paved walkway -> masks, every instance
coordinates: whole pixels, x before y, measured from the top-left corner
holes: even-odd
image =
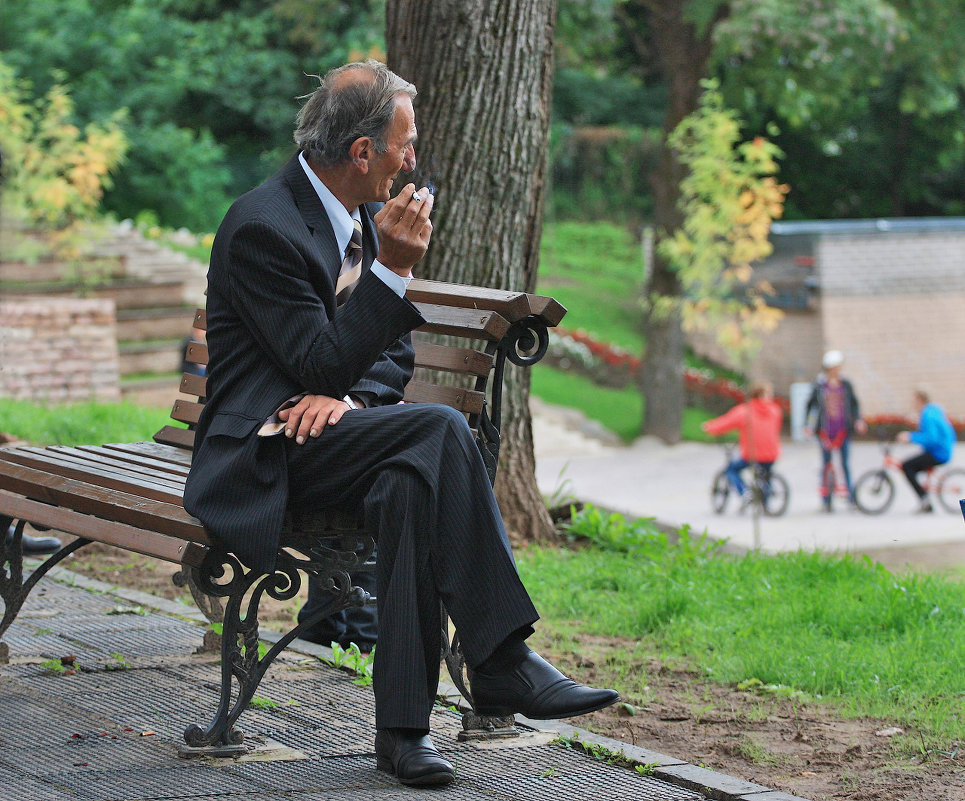
[[[802,548],[863,553],[886,548],[940,546],[965,566],[965,525],[961,515],[938,511],[930,515],[916,514],[917,500],[901,474],[893,473],[898,491],[890,511],[874,517],[847,509],[845,499],[839,499],[834,514],[823,513],[818,493],[819,452],[816,443],[786,441],[777,468],[787,479],[792,490],[787,514],[779,518],[760,518],[755,538],[755,522],[751,514],[739,514],[733,505],[722,515],[713,514],[710,504],[710,481],[724,463],[724,448],[719,445],[686,442],[670,447],[652,438],[642,438],[625,447],[600,438],[599,430],[571,411],[543,405],[537,399],[534,403],[534,431],[538,482],[544,495],[566,495],[635,517],[654,517],[668,524],[685,524],[742,547],[760,546],[764,551],[777,552]],[[876,443],[857,442],[852,445],[851,465],[853,478],[881,464],[881,449]],[[915,453],[916,445],[896,446],[895,455]],[[961,446],[954,462],[965,467],[965,446]]]
[[[672,757],[592,735],[557,722],[520,721],[520,737],[476,744],[457,741],[461,715],[438,705],[432,723],[436,745],[457,766],[457,781],[447,790],[418,790],[402,786],[392,776],[376,770],[373,752],[374,706],[371,689],[355,684],[352,676],[317,660],[329,650],[298,641],[278,658],[258,690],[261,706],[247,709],[240,722],[252,751],[239,759],[182,759],[177,755],[184,728],[191,723],[206,724],[216,705],[220,668],[216,655],[195,655],[205,629],[201,615],[190,607],[94,581],[57,568],[36,587],[4,639],[10,647],[11,663],[0,667],[0,801],[128,801],[210,799],[225,801],[325,801],[399,798],[467,799],[476,801],[612,801],[615,797],[648,801],[795,801],[794,796],[688,764]],[[598,744],[634,764],[652,766],[652,775],[642,775],[628,766],[608,763],[559,742],[559,735]],[[70,655],[77,672],[55,672],[49,668]],[[261,632],[265,640],[278,639],[272,632]]]

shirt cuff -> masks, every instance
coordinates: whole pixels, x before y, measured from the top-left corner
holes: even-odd
[[[371,266],[371,271],[378,277],[391,289],[401,297],[404,297],[408,285],[412,278],[412,275],[405,277],[401,276],[386,267],[376,259]]]

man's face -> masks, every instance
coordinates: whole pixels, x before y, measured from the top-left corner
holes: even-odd
[[[388,148],[383,154],[376,153],[370,161],[368,180],[372,189],[372,200],[388,201],[394,180],[402,170],[411,171],[417,166],[414,146],[417,136],[412,100],[406,95],[402,94],[397,97],[395,115],[387,133],[386,140]]]

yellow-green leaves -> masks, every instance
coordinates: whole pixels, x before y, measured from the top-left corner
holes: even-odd
[[[684,298],[682,307],[684,326],[698,330],[714,330],[720,344],[738,358],[749,355],[759,346],[758,333],[773,329],[782,313],[768,306],[765,299],[772,289],[764,282],[754,280],[752,263],[769,255],[772,249],[768,239],[771,222],[781,216],[788,187],[777,181],[779,149],[761,136],[745,142],[740,140],[740,123],[735,112],[725,108],[716,81],[706,81],[698,108],[680,123],[667,142],[687,171],[680,185],[681,225],[670,235],[665,234],[658,244],[660,255],[668,261],[679,276]]]

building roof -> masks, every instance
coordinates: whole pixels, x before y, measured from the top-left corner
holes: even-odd
[[[888,233],[949,232],[965,231],[965,217],[924,217],[916,218],[903,218],[855,219],[786,221],[772,223],[771,234],[777,236],[787,235],[828,234],[869,234],[877,232]]]

